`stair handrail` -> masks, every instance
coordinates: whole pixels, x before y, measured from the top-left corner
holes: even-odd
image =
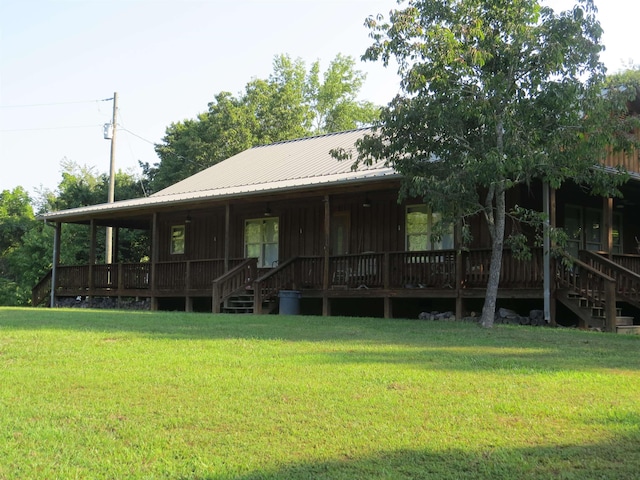
[[[580,254],[583,258],[585,263],[592,262],[590,265],[613,278],[616,283],[616,292],[619,297],[632,304],[640,308],[640,275],[633,271],[600,254],[590,251],[581,251]]]
[[[616,279],[565,252],[560,255],[565,260],[556,262],[557,266],[557,280],[560,285],[567,287],[571,289],[594,304],[604,308],[605,314],[605,329],[610,332],[615,328],[616,314]]]
[[[251,285],[257,274],[257,258],[249,258],[227,272],[213,281],[212,294],[212,313],[221,313],[221,304],[233,295],[251,286]]]
[[[296,275],[295,266],[299,257],[293,257],[263,275],[254,281],[253,285],[254,291],[254,313],[258,314],[262,313],[262,307],[264,300],[269,300],[276,297],[281,289],[294,289],[296,286]],[[294,273],[289,275],[292,268]]]
[[[50,299],[52,284],[51,286],[52,278],[52,269],[50,269],[41,279],[36,286],[32,287],[32,293],[31,306],[36,307],[43,303],[46,299]]]

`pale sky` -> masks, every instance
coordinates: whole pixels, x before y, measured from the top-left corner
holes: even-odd
[[[203,113],[216,94],[227,90],[236,96],[253,77],[266,78],[272,71],[272,62],[275,55],[284,54],[304,60],[307,66],[319,59],[322,71],[338,53],[354,57],[367,78],[360,97],[383,106],[398,92],[398,78],[393,68],[385,69],[380,63],[360,62],[360,57],[371,42],[363,24],[368,15],[387,13],[397,5],[393,0],[0,0],[0,191],[22,186],[33,196],[37,188],[55,189],[61,180],[61,161],[65,158],[93,168],[95,173],[109,172],[110,141],[103,139],[103,125],[111,120],[112,102],[113,93],[118,91],[119,113],[115,168],[139,174],[138,160],[152,164],[158,161],[152,143],[160,142],[168,125]],[[630,61],[640,62],[636,39],[640,5],[639,0],[596,0],[606,48],[602,58],[611,73],[620,70]],[[547,0],[553,8],[566,8],[573,3],[569,0]]]

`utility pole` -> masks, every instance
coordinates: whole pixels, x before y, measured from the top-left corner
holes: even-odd
[[[113,101],[113,110],[111,128],[111,139],[110,162],[109,187],[108,194],[108,203],[113,203],[115,199],[115,149],[117,118],[117,110],[118,96],[117,92],[114,92]],[[113,246],[113,231],[111,226],[106,227],[105,258],[105,264],[112,264]]]

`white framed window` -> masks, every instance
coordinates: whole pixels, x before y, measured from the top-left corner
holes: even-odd
[[[425,205],[409,205],[406,210],[406,251],[413,251],[438,250],[454,249],[453,225],[442,226],[442,214],[438,212],[433,212]],[[436,232],[440,238],[435,237]]]
[[[185,254],[185,225],[177,225],[171,227],[170,254]]]
[[[245,258],[258,258],[258,267],[277,267],[279,251],[279,219],[275,217],[258,219],[250,219],[245,221],[245,233],[244,237],[245,247]]]

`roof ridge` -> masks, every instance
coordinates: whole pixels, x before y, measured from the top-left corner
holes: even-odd
[[[297,142],[302,141],[315,139],[319,138],[339,135],[351,133],[371,129],[373,126],[367,126],[363,127],[360,127],[348,130],[334,132],[330,132],[322,134],[313,135],[306,137],[302,137],[270,143],[256,145],[250,148],[254,149],[271,146]]]

